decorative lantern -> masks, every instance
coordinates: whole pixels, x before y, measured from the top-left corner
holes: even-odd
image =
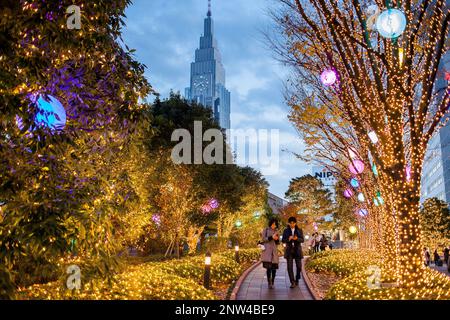
[[[158,214],[154,214],[152,217],[152,221],[158,226],[162,225],[161,224],[161,216]]]
[[[203,214],[207,214],[211,212],[212,210],[211,206],[208,204],[204,204],[201,208],[201,210]]]
[[[364,217],[366,217],[368,214],[368,210],[366,209],[360,209],[358,212],[359,216]]]
[[[365,197],[364,197],[363,193],[359,193],[357,197],[358,201],[363,202],[365,201]]]
[[[320,76],[320,79],[323,85],[325,86],[329,86],[333,85],[336,81],[337,79],[337,75],[335,71],[331,69],[325,69]]]
[[[381,193],[379,192],[377,192],[376,197],[377,195],[377,199],[380,205],[383,205],[384,203],[384,201],[382,197],[381,198]]]
[[[353,160],[353,162],[349,165],[349,169],[352,174],[359,174],[363,172],[364,170],[364,163],[360,160]]]
[[[349,198],[351,198],[353,195],[353,191],[350,189],[346,189],[344,192],[344,197]]]
[[[236,227],[239,228],[242,226],[242,222],[239,220],[237,220],[235,224]]]
[[[372,131],[368,133],[368,135],[372,143],[375,144],[379,141],[377,136],[375,132],[373,131]]]
[[[257,211],[253,213],[253,215],[255,219],[259,219],[261,216],[261,212]]]
[[[356,178],[352,178],[350,181],[351,186],[356,189],[357,188],[358,188],[360,184],[359,183],[358,179]]]
[[[66,112],[59,100],[49,94],[48,99],[45,99],[41,94],[37,101],[38,112],[35,118],[35,123],[38,125],[43,125],[51,129],[56,130],[63,130],[65,126],[66,122]]]
[[[313,225],[314,230],[317,231],[318,231],[318,226],[316,222],[314,222]]]
[[[212,198],[211,200],[210,198],[208,205],[213,209],[217,209],[219,207],[219,203],[217,199]]]
[[[378,176],[378,172],[375,163],[372,167],[372,170],[375,176]]]
[[[380,14],[377,19],[376,23],[376,27],[381,36],[385,37],[390,39],[399,37],[404,31],[407,23],[405,15],[403,12],[397,9],[387,9]]]
[[[357,151],[351,147],[348,148],[348,153],[351,159],[354,160],[352,159],[356,159],[358,158]]]

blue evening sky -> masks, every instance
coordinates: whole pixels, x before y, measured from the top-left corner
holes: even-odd
[[[303,143],[287,118],[288,110],[283,97],[283,84],[289,71],[276,61],[264,38],[263,33],[273,27],[273,22],[267,11],[277,3],[272,0],[212,0],[212,15],[215,25],[215,34],[226,72],[226,86],[231,92],[231,129],[280,129],[280,168],[278,174],[265,176],[270,184],[270,192],[283,197],[291,178],[312,172],[309,166],[297,159],[290,151],[300,153],[303,148]],[[134,0],[132,5],[127,9],[126,27],[123,34],[124,40],[129,47],[137,50],[136,58],[148,67],[146,75],[152,85],[162,98],[167,97],[171,89],[184,93],[184,88],[189,86],[190,78],[190,64],[193,60],[195,50],[199,45],[199,38],[203,31],[203,24],[207,11],[207,0]]]

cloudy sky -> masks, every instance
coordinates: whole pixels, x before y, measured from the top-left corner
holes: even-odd
[[[302,143],[294,129],[287,119],[288,109],[283,100],[283,82],[286,78],[287,70],[275,60],[273,53],[268,49],[262,33],[273,28],[273,23],[267,11],[275,5],[275,0],[212,0],[212,15],[215,25],[215,32],[226,73],[226,84],[231,93],[231,129],[278,129],[280,133],[280,162],[277,174],[266,175],[271,192],[283,197],[291,178],[311,172],[310,167],[293,156],[291,152],[301,153]],[[124,31],[124,40],[129,47],[137,50],[136,55],[137,59],[148,67],[147,76],[151,84],[162,97],[167,97],[171,89],[184,93],[184,88],[188,86],[190,81],[190,64],[193,60],[195,50],[199,45],[199,38],[203,31],[203,24],[207,11],[207,0],[134,0],[132,5],[127,9],[127,26]]]

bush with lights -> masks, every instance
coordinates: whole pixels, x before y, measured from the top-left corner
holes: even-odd
[[[214,299],[214,295],[203,287],[204,259],[202,255],[183,259],[160,262],[148,262],[137,265],[129,265],[123,273],[116,275],[109,285],[107,281],[99,280],[87,283],[80,292],[67,290],[65,280],[35,285],[19,290],[19,299],[52,299],[113,300],[117,299],[182,300],[197,300]],[[211,280],[213,285],[228,284],[237,279],[247,264],[259,258],[259,249],[244,249],[240,251],[241,257],[241,264],[236,263],[234,259],[234,251],[230,250],[220,254],[213,254],[211,268]]]
[[[370,250],[361,250],[340,249],[336,250],[324,251],[315,254],[310,258],[306,265],[306,269],[311,272],[324,273],[333,273],[343,278],[332,286],[326,294],[325,299],[334,300],[369,300],[414,299],[450,299],[450,280],[447,276],[432,269],[425,269],[424,276],[425,281],[423,287],[405,290],[407,289],[396,287],[395,278],[393,274],[388,272],[381,272],[378,281],[374,276],[374,268],[379,267],[381,271],[382,259],[380,253]]]

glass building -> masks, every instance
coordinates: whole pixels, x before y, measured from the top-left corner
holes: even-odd
[[[214,36],[214,22],[212,18],[210,2],[209,9],[206,17],[204,21],[204,33],[200,38],[200,46],[195,52],[195,61],[191,63],[190,87],[185,89],[185,99],[193,101],[212,108],[215,118],[222,128],[226,129],[230,129],[230,92],[226,89],[225,76],[225,70],[222,64],[220,52],[218,48],[217,42]]]
[[[450,122],[446,122],[448,123],[438,131],[429,142],[425,157],[422,176],[421,199],[422,204],[426,199],[436,197],[450,204]],[[450,81],[450,54],[448,51],[442,59],[439,67],[438,76],[439,78],[437,82],[436,89],[437,92],[444,92]]]

